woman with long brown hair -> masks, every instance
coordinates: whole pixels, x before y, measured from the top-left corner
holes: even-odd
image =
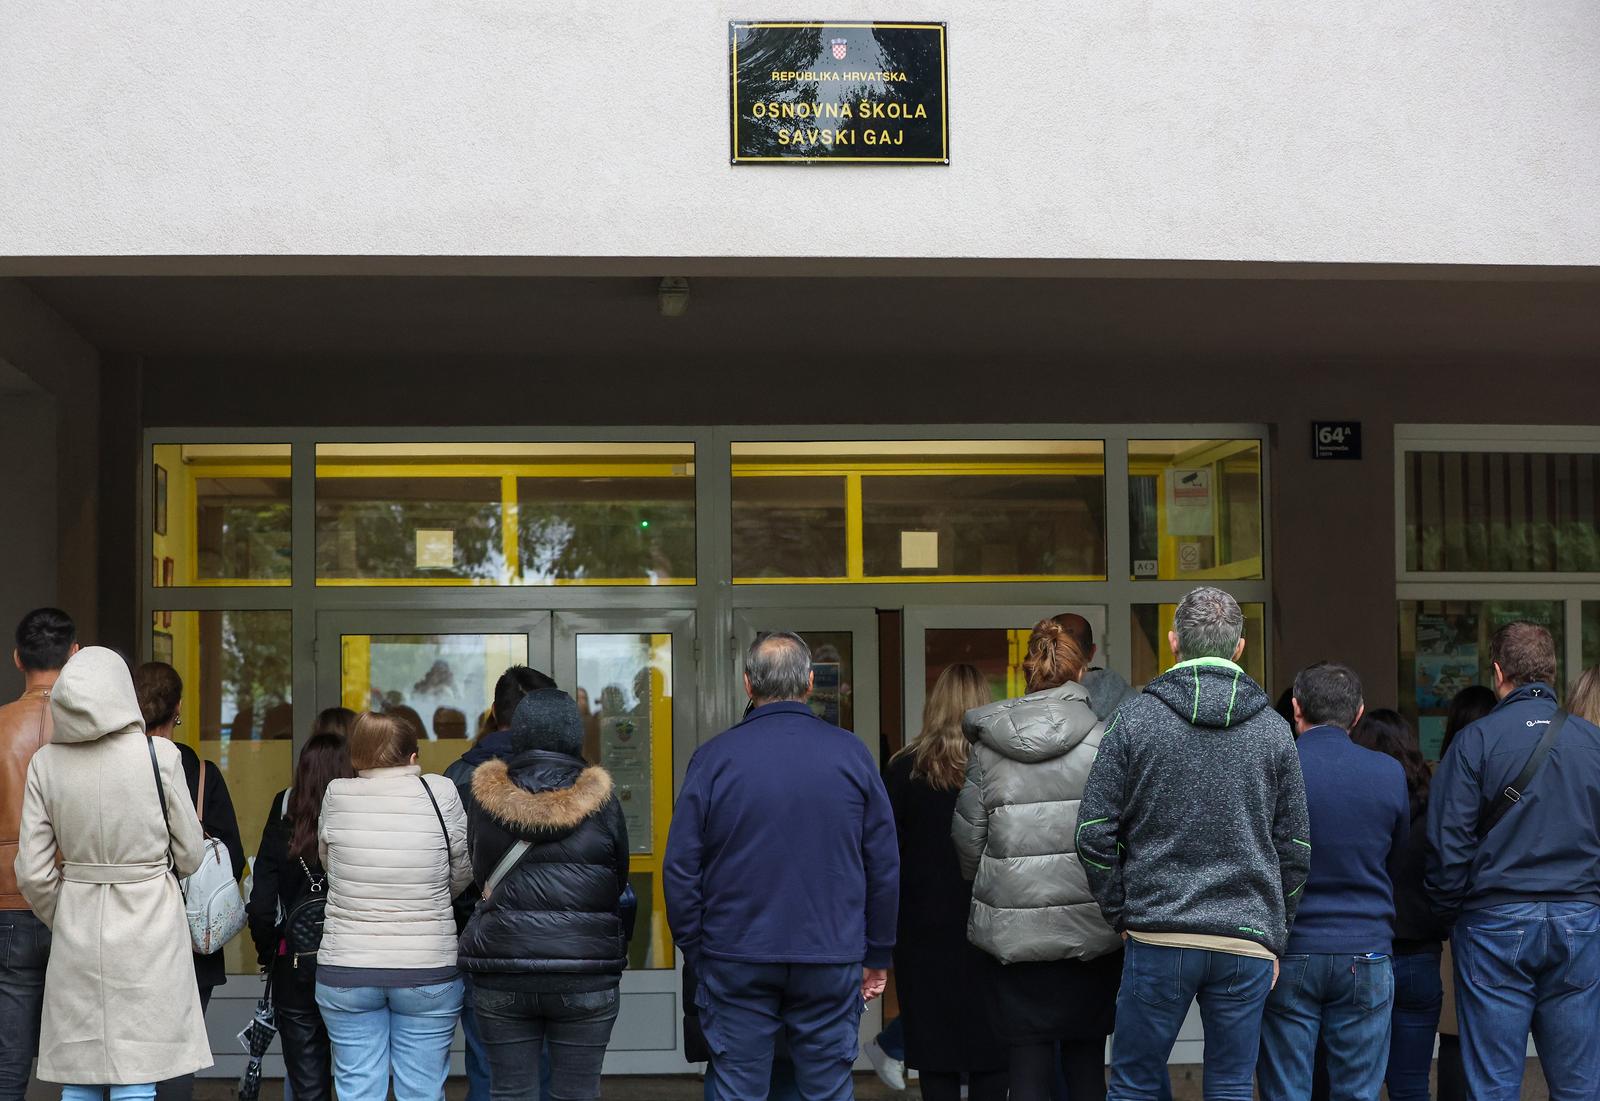
[[[1073,1101],[1103,1101],[1105,1094],[1105,1043],[1112,1030],[1122,968],[1121,946],[1091,893],[1075,842],[1078,808],[1104,730],[1079,682],[1089,656],[1059,622],[1046,618],[1033,628],[1024,665],[1029,694],[967,712],[962,725],[973,747],[952,830],[964,875],[975,877],[968,936],[992,958],[994,1028],[1009,1048],[1011,1101],[1043,1101],[1050,1097],[1058,1063]]]
[[[304,904],[313,907],[326,900],[326,877],[318,853],[317,831],[325,791],[332,780],[354,777],[344,738],[334,733],[318,733],[308,740],[300,753],[284,816],[268,818],[258,851],[247,913],[259,965],[270,977],[288,1081],[297,1101],[324,1101],[331,1096],[332,1078],[331,1050],[328,1035],[315,1000],[316,955],[300,952],[286,940],[288,917]]]
[[[971,1101],[1003,1101],[1006,1093],[1006,1053],[981,1009],[988,1001],[988,961],[967,940],[966,929],[973,886],[963,877],[949,829],[965,776],[970,747],[962,730],[962,715],[993,700],[981,672],[967,663],[945,668],[928,694],[920,734],[892,758],[884,776],[896,823],[901,860],[900,901],[894,962],[898,997],[905,1030],[905,1063],[919,1071],[923,1096],[931,1101],[959,1098],[962,1075],[968,1075]]]

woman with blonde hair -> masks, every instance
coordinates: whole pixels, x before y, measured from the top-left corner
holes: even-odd
[[[1009,1048],[1011,1101],[1042,1101],[1050,1097],[1058,1060],[1073,1101],[1102,1101],[1105,1097],[1105,1043],[1112,1030],[1122,967],[1121,945],[1093,898],[1075,843],[1078,808],[1104,730],[1080,681],[1089,656],[1060,623],[1048,618],[1034,626],[1024,664],[1028,695],[968,711],[962,725],[973,746],[952,829],[964,874],[975,878],[968,931],[971,942],[992,956],[993,1018],[997,1032]]]
[[[944,668],[927,697],[920,734],[891,759],[884,778],[896,823],[901,858],[900,901],[894,961],[897,990],[905,1031],[905,1063],[919,1070],[922,1094],[929,1101],[959,1098],[963,1074],[968,1075],[971,1101],[1003,1101],[1006,1094],[1006,1054],[984,1012],[973,1010],[986,1004],[989,990],[987,961],[965,935],[973,886],[963,877],[949,829],[965,777],[970,748],[961,726],[964,713],[993,701],[987,682],[973,665],[959,664]]]
[[[442,1096],[449,1067],[449,1048],[464,999],[452,900],[473,881],[466,840],[467,820],[455,785],[443,776],[423,775],[417,764],[420,724],[404,714],[367,712],[355,719],[347,747],[355,778],[330,780],[325,789],[318,832],[320,862],[328,881],[323,935],[318,949],[315,998],[332,1045],[334,1083],[340,1101],[385,1101],[392,1073],[397,1101],[432,1101]]]
[[[1586,669],[1573,684],[1570,689],[1567,707],[1568,712],[1593,724],[1600,725],[1600,664]]]

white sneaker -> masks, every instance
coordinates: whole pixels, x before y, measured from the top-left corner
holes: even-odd
[[[875,1040],[871,1040],[865,1045],[863,1052],[881,1081],[890,1088],[898,1092],[906,1090],[906,1067],[904,1061],[892,1058]]]

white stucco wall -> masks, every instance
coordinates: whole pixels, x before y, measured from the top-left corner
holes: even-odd
[[[1584,265],[1600,263],[1600,20],[1593,0],[1254,0],[1027,3],[1016,0],[835,0],[807,6],[738,3],[606,4],[568,0],[394,0],[386,4],[291,0],[268,4],[105,4],[81,0],[7,0],[0,44],[0,256],[302,255],[1091,258]],[[729,18],[928,18],[949,21],[953,164],[947,168],[729,167],[725,43]]]

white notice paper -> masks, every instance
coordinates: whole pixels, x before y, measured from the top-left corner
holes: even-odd
[[[417,529],[415,533],[415,560],[417,569],[448,569],[454,567],[454,531],[450,529]]]
[[[1173,536],[1213,536],[1212,472],[1210,467],[1187,468],[1171,467],[1166,470],[1166,534]]]
[[[939,565],[938,544],[938,531],[901,531],[901,569],[937,569]]]

